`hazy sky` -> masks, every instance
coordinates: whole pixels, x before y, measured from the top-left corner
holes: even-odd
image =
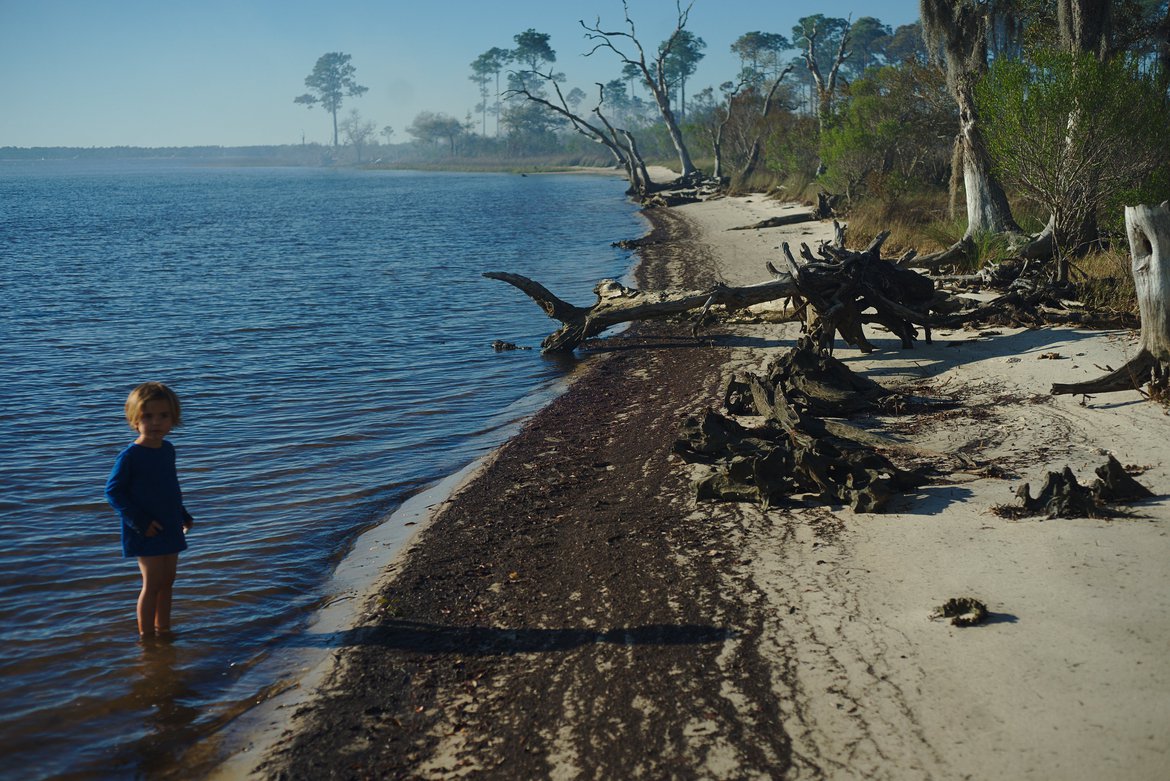
[[[0,146],[129,146],[256,145],[331,141],[331,123],[324,110],[293,104],[320,54],[335,51],[351,54],[358,82],[370,89],[363,97],[346,99],[341,115],[356,107],[364,119],[395,128],[395,140],[408,140],[405,128],[424,109],[464,118],[479,100],[470,78],[470,62],[492,47],[513,48],[513,36],[530,28],[548,34],[568,87],[578,86],[593,95],[595,82],[618,78],[621,66],[611,51],[582,56],[590,47],[577,20],[600,20],[607,29],[625,29],[621,0],[135,0],[0,0]],[[844,17],[875,16],[892,28],[918,19],[918,0],[695,0],[687,28],[707,42],[706,56],[688,84],[688,94],[733,78],[739,67],[728,46],[743,33],[756,30],[789,34],[798,17],[816,13]],[[651,51],[674,30],[675,0],[630,0],[631,15],[646,48]]]

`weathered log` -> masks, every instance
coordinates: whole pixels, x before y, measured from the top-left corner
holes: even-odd
[[[797,261],[787,242],[781,247],[788,276],[793,278],[800,296],[811,304],[812,312],[805,324],[822,351],[831,353],[834,334],[839,333],[845,342],[867,352],[877,349],[865,337],[863,325],[868,322],[878,322],[899,337],[904,348],[911,348],[917,335],[914,324],[926,328],[926,339],[930,339],[930,308],[935,299],[934,284],[929,278],[880,257],[880,250],[889,233],[883,232],[877,236],[865,250],[856,253],[834,244],[822,244],[819,249],[820,259],[815,258],[807,245],[801,245],[801,257],[807,262],[803,265]],[[769,263],[769,271],[776,276],[784,274]],[[871,309],[873,314],[862,314]]]
[[[1124,468],[1111,454],[1107,462],[1095,470],[1098,479],[1094,482],[1092,490],[1101,501],[1114,503],[1121,502],[1133,502],[1153,498],[1154,494],[1128,474]]]
[[[821,219],[827,219],[837,216],[836,208],[842,199],[841,194],[831,194],[823,191],[818,193],[817,198],[817,206],[813,213],[816,218]]]
[[[504,272],[485,272],[482,276],[509,283],[528,295],[552,318],[562,323],[562,327],[543,341],[542,346],[544,352],[570,352],[584,340],[620,323],[667,317],[719,304],[731,311],[762,303],[790,297],[797,291],[791,278],[778,278],[757,285],[736,287],[718,284],[706,290],[690,291],[645,292],[626,287],[613,280],[602,280],[593,288],[598,300],[592,307],[579,307],[563,301],[537,282],[521,275]]]
[[[1112,518],[1122,514],[1110,505],[1140,501],[1152,497],[1153,493],[1132,478],[1111,454],[1106,463],[1095,470],[1098,477],[1090,486],[1081,485],[1068,465],[1060,472],[1048,472],[1037,496],[1032,496],[1029,484],[1025,483],[1015,492],[1020,504],[1013,506],[1002,506],[994,508],[1000,515],[1015,518],[1043,515],[1049,518]]]
[[[751,225],[739,226],[728,229],[733,231],[742,230],[752,230],[779,227],[813,221],[819,219],[809,212],[804,212],[788,215],[774,216]]]
[[[1051,388],[1051,394],[1083,394],[1104,393],[1138,389],[1147,382],[1164,393],[1170,385],[1170,206],[1164,202],[1158,206],[1144,205],[1125,207],[1125,221],[1131,256],[1131,268],[1135,284],[1141,321],[1140,342],[1137,354],[1118,369],[1094,380],[1077,383],[1056,383]]]
[[[767,367],[767,381],[770,387],[780,387],[788,400],[802,412],[820,416],[840,416],[873,410],[881,400],[893,394],[874,381],[852,371],[837,359],[797,345],[797,349],[789,350]]]
[[[973,240],[965,236],[945,250],[920,256],[916,260],[916,264],[923,268],[930,269],[936,269],[943,265],[960,263],[974,256],[975,248]]]
[[[1100,506],[1090,489],[1079,484],[1071,469],[1066,466],[1062,472],[1048,472],[1039,493],[1036,497],[1031,497],[1029,484],[1025,483],[1016,492],[1024,514],[1037,515],[1043,514],[1050,518],[1108,517],[1112,514]]]
[[[923,473],[901,470],[874,449],[875,445],[892,445],[889,440],[838,421],[829,421],[807,412],[808,397],[801,391],[787,392],[802,386],[793,379],[808,369],[832,387],[831,396],[848,387],[860,394],[889,396],[879,385],[852,373],[829,357],[817,355],[810,340],[803,339],[768,374],[779,378],[778,382],[752,375],[735,379],[729,387],[727,398],[734,396],[736,409],[765,417],[768,427],[751,431],[708,409],[701,418],[690,418],[684,425],[674,450],[687,461],[714,464],[716,470],[698,481],[696,488],[700,500],[755,501],[769,507],[796,494],[812,494],[828,504],[847,504],[857,512],[880,512],[892,496],[923,483]],[[828,395],[817,402],[826,413],[844,414],[857,408],[854,401],[846,398],[838,409],[832,409]]]

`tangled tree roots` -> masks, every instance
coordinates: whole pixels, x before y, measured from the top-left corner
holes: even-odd
[[[1030,485],[1026,483],[1017,490],[1018,506],[996,506],[995,511],[1002,516],[1013,518],[1040,516],[1051,518],[1111,518],[1122,514],[1109,505],[1140,501],[1154,496],[1152,492],[1136,481],[1113,456],[1109,456],[1108,462],[1095,470],[1097,478],[1090,486],[1082,486],[1067,465],[1062,472],[1049,472],[1037,496],[1032,498]]]
[[[755,501],[767,508],[797,495],[812,495],[825,504],[847,504],[856,512],[881,512],[892,496],[924,484],[925,476],[919,471],[902,470],[874,448],[875,435],[844,423],[822,420],[817,414],[842,414],[859,410],[891,395],[879,385],[855,374],[829,356],[818,356],[807,339],[773,364],[766,379],[755,376],[734,379],[727,394],[729,410],[763,416],[767,420],[762,428],[748,429],[733,420],[708,409],[702,416],[687,418],[674,449],[685,461],[713,464],[716,470],[698,481],[696,488],[699,500]]]

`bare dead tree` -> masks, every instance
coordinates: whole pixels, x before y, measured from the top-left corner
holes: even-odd
[[[506,92],[505,97],[522,97],[545,108],[566,119],[577,132],[604,146],[610,151],[618,165],[625,168],[631,191],[645,196],[653,187],[645,164],[640,157],[630,135],[623,130],[615,129],[602,112],[601,107],[604,103],[604,85],[598,83],[599,93],[597,106],[592,110],[604,127],[599,128],[571,109],[552,71],[545,72],[530,70],[523,73],[540,78],[552,86],[557,98],[555,102],[524,87],[515,88]]]
[[[593,110],[606,128],[615,144],[623,147],[626,151],[628,164],[627,168],[633,190],[644,196],[656,189],[651,180],[646,164],[638,149],[634,136],[628,130],[615,128],[604,115],[601,111],[604,99]],[[604,85],[598,83],[600,93],[604,98]]]
[[[762,145],[763,136],[767,129],[767,120],[772,107],[774,98],[779,87],[785,76],[793,70],[794,66],[789,63],[781,72],[773,82],[765,99],[762,109],[756,133],[745,164],[740,174],[740,181],[746,181],[753,174],[758,164]]]
[[[680,128],[672,110],[667,75],[666,62],[686,25],[693,0],[685,8],[676,0],[677,18],[675,29],[654,58],[648,62],[645,51],[637,36],[635,25],[631,18],[627,0],[622,0],[627,30],[602,30],[599,17],[592,26],[580,21],[588,39],[594,42],[594,47],[584,56],[589,56],[601,49],[608,49],[618,56],[624,64],[632,66],[640,72],[645,83],[653,95],[678,156],[682,177],[689,177],[698,172],[692,161]],[[621,42],[633,48],[631,53],[618,47]]]
[[[832,103],[840,68],[851,52],[847,51],[851,34],[851,28],[847,26],[842,36],[827,78],[822,72],[817,62],[816,55],[817,39],[822,31],[814,24],[811,30],[804,30],[805,48],[802,54],[806,67],[813,79],[817,95],[817,116],[819,129],[823,134],[832,112]]]
[[[714,158],[714,164],[713,177],[718,180],[723,178],[723,140],[726,129],[732,117],[735,102],[747,84],[745,80],[741,79],[732,90],[726,93],[726,107],[722,107],[723,115],[712,134],[712,146]]]

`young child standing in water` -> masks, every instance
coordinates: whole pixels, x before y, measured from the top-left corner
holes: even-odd
[[[130,426],[138,432],[138,437],[118,455],[106,486],[106,498],[120,516],[123,557],[136,557],[142,577],[142,587],[137,604],[138,629],[141,637],[169,635],[173,586],[176,576],[179,553],[187,548],[185,536],[193,524],[193,518],[184,507],[176,469],[175,448],[164,439],[181,421],[180,401],[173,391],[162,383],[148,382],[135,388],[125,402],[125,413]]]

